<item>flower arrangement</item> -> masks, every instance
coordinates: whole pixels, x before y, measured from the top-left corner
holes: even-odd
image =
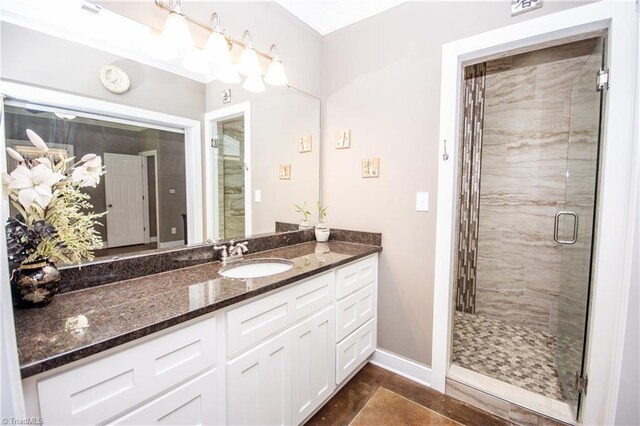
[[[308,229],[312,227],[309,223],[309,219],[311,215],[311,211],[307,210],[306,204],[306,200],[302,205],[294,204],[295,211],[303,215],[301,223],[299,226],[300,229]]]
[[[321,227],[325,227],[325,220],[327,216],[327,207],[322,205],[320,201],[317,201],[317,206],[319,222],[318,226]]]
[[[18,166],[9,174],[1,173],[4,193],[19,214],[9,218],[6,228],[9,259],[13,266],[21,266],[44,260],[63,263],[79,263],[83,260],[93,260],[93,251],[103,245],[100,235],[94,227],[99,224],[98,219],[106,213],[93,213],[88,194],[80,190],[85,187],[96,187],[105,171],[100,157],[94,154],[87,154],[74,164],[74,158],[47,158],[48,147],[40,136],[28,128],[26,132],[30,142],[42,153],[41,157],[30,159],[23,158],[21,154],[11,148],[7,148],[8,154],[18,162]]]

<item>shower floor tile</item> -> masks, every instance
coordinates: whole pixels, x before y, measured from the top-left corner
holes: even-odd
[[[456,311],[454,316],[453,363],[463,367],[519,387],[564,402],[564,397],[555,367],[556,338],[549,333],[520,326],[474,314],[461,313]]]

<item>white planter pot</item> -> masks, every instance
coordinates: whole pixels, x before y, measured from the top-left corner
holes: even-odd
[[[299,226],[300,231],[301,230],[304,230],[313,228],[313,224],[312,226],[308,221],[302,221]]]
[[[315,228],[315,232],[316,240],[319,242],[324,242],[328,241],[330,234],[330,228],[322,227],[317,227]]]

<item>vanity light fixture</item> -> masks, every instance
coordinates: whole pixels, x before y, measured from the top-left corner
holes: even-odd
[[[222,65],[232,63],[232,58],[230,52],[232,46],[227,39],[220,25],[220,19],[217,13],[213,12],[210,18],[210,25],[213,29],[208,39],[204,49],[204,53],[211,62]]]
[[[288,80],[286,76],[282,62],[279,57],[277,47],[274,43],[270,49],[270,55],[273,57],[270,64],[264,79],[265,82],[271,85],[276,86],[284,86],[288,84]]]
[[[233,84],[241,82],[240,72],[246,76],[243,86],[246,90],[258,92],[266,90],[262,79],[262,69],[259,56],[271,62],[265,78],[270,85],[279,86],[287,85],[288,81],[276,46],[272,45],[269,54],[254,48],[250,31],[246,30],[243,34],[242,40],[235,39],[227,34],[220,24],[220,17],[215,11],[211,14],[209,25],[200,22],[183,13],[180,4],[180,0],[155,0],[155,5],[169,13],[161,38],[168,50],[164,52],[151,43],[156,48],[150,50],[150,54],[156,58],[155,51],[165,57],[176,57],[178,52],[184,56],[183,66],[191,71],[203,74],[208,73],[212,69],[204,66],[202,56],[209,64],[213,64],[217,79],[226,83]],[[187,23],[196,25],[210,32],[208,39],[203,51],[198,50],[194,45]],[[243,49],[237,64],[233,64],[231,52],[234,45],[238,46]]]
[[[182,11],[180,0],[175,0],[175,6],[171,9],[162,32],[162,37],[165,42],[179,50],[185,50],[193,48],[194,44],[187,21]]]
[[[265,87],[262,78],[260,74],[253,75],[248,75],[243,84],[243,88],[248,91],[253,92],[261,92],[265,91]]]
[[[184,58],[182,62],[183,67],[191,72],[205,74],[209,72],[211,68],[207,59],[203,51],[197,47],[193,47],[187,51]]]
[[[243,42],[245,45],[244,49],[239,59],[237,66],[238,72],[246,76],[262,75],[262,71],[258,57],[252,43],[251,31],[245,30],[243,37]]]

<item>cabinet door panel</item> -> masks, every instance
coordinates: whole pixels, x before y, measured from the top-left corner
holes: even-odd
[[[217,408],[218,392],[219,371],[214,369],[176,388],[111,423],[115,425],[192,425],[219,424],[222,420]]]
[[[256,344],[265,338],[286,328],[297,321],[331,303],[334,299],[335,277],[334,272],[329,272],[277,293],[229,311],[227,315],[228,337],[228,356],[234,356]]]
[[[338,342],[343,339],[375,315],[376,309],[376,285],[371,285],[337,302],[337,314],[336,325],[337,329],[336,338]]]
[[[292,393],[293,401],[293,424],[299,424],[331,394],[335,388],[334,378],[335,374],[335,358],[334,353],[335,341],[334,308],[331,306],[292,328],[291,332],[293,360],[293,389]]]
[[[215,352],[217,335],[216,318],[214,317],[179,329],[69,370],[38,381],[37,386],[41,416],[52,424],[92,424],[106,421],[119,415],[134,406],[175,385],[215,365]]]
[[[287,425],[291,423],[291,349],[289,333],[283,333],[227,363],[227,423],[231,425]]]
[[[375,351],[376,345],[376,318],[374,317],[338,344],[336,348],[336,382],[339,384],[346,378]]]
[[[336,298],[341,299],[369,285],[377,282],[377,255],[372,256],[340,268],[336,271]]]

